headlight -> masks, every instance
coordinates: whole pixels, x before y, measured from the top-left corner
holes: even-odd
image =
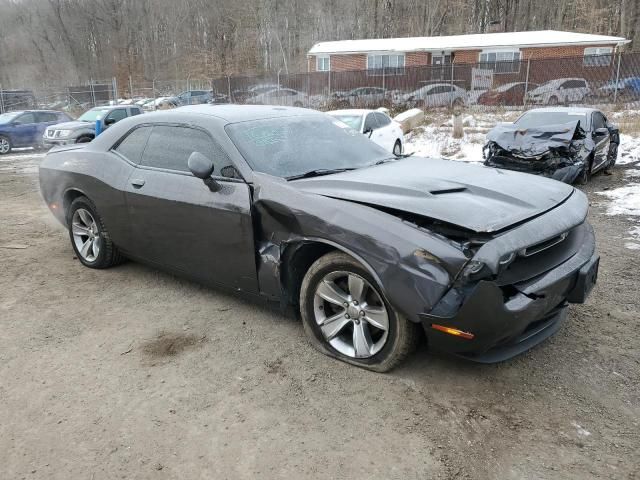
[[[491,276],[491,273],[486,265],[482,262],[471,260],[467,264],[463,270],[461,276],[462,282],[476,281]]]
[[[57,137],[61,137],[62,138],[67,137],[70,135],[72,131],[70,130],[58,130],[58,132]]]

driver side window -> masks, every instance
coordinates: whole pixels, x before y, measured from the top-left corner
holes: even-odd
[[[602,114],[598,112],[594,112],[593,115],[592,119],[593,125],[593,129],[594,131],[600,128],[606,128],[606,120]]]
[[[190,172],[188,165],[188,159],[193,152],[200,152],[212,161],[214,165],[214,175],[235,178],[240,178],[240,175],[228,174],[232,171],[236,172],[235,168],[223,149],[205,132],[199,129],[183,126],[161,125],[154,125],[141,158],[141,165],[184,172]]]
[[[105,121],[105,122],[109,120],[113,120],[117,122],[127,117],[127,113],[125,109],[116,109],[111,112],[106,116]]]

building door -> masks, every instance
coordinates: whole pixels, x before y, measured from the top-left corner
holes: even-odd
[[[450,77],[450,67],[452,58],[450,53],[445,53],[441,54],[432,54],[432,71],[431,80],[443,80]]]

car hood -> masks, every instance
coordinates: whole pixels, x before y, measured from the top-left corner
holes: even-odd
[[[520,127],[516,124],[505,124],[494,127],[487,135],[487,141],[495,143],[504,150],[520,156],[533,158],[542,156],[551,150],[565,151],[571,147],[573,141],[586,139],[586,135],[580,124],[580,121],[573,121],[562,124],[524,128]]]
[[[294,181],[290,183],[303,191],[337,199],[355,202],[379,208],[407,212],[454,225],[477,232],[495,232],[543,213],[559,205],[573,193],[573,187],[549,179],[454,161],[412,157],[378,166],[315,178]]]
[[[83,128],[91,128],[94,124],[93,122],[75,121],[68,121],[70,122],[65,122],[53,125],[47,128],[58,130],[73,130]]]

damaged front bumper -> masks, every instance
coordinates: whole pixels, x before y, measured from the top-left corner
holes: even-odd
[[[586,165],[582,159],[560,158],[556,157],[550,161],[546,161],[534,158],[530,159],[523,159],[507,155],[504,152],[500,155],[490,156],[485,162],[486,166],[539,175],[569,184],[573,184],[582,175]]]
[[[491,363],[505,360],[521,353],[540,343],[556,332],[566,315],[568,303],[584,303],[597,279],[599,258],[595,250],[595,236],[591,226],[585,222],[575,227],[576,236],[579,240],[579,247],[569,258],[565,258],[557,265],[524,281],[501,282],[499,277],[494,280],[480,280],[475,283],[451,288],[429,313],[420,313],[419,317],[425,329],[431,346],[483,363]],[[432,325],[442,325],[471,335],[453,335],[434,329]]]

